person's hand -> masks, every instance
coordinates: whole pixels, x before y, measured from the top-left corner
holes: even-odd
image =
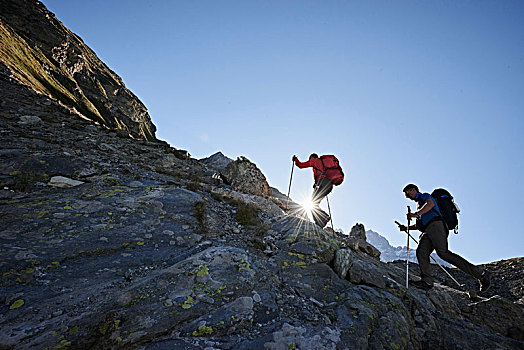
[[[396,223],[400,231],[408,232],[407,229],[407,227],[406,226],[402,224],[397,221],[395,221],[395,225]]]
[[[407,219],[410,220],[412,218],[418,218],[418,214],[414,213],[408,213],[407,215]]]
[[[405,232],[407,232],[407,226],[403,225],[398,225],[399,230]]]

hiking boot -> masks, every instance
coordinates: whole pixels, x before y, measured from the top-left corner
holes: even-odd
[[[326,219],[326,217],[322,217],[314,218],[315,223],[321,228],[324,228],[327,224],[329,222],[330,218],[328,215]]]
[[[482,273],[480,280],[479,278],[480,286],[480,291],[483,292],[484,292],[488,291],[491,286],[491,274],[489,271],[485,270]]]
[[[431,285],[422,280],[417,280],[419,281],[411,281],[410,284],[411,284],[415,287],[419,289],[421,289],[427,291],[433,287],[433,285]]]

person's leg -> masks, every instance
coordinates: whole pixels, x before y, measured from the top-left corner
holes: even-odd
[[[328,214],[326,212],[319,208],[315,208],[317,209],[312,210],[312,215],[315,223],[322,228],[326,225],[330,218]]]
[[[451,252],[448,248],[448,238],[449,232],[442,221],[437,221],[429,225],[427,229],[428,234],[434,246],[438,256],[445,261],[457,267],[463,271],[480,280],[482,276],[482,270],[457,254]]]
[[[318,183],[313,193],[312,198],[313,207],[312,214],[314,220],[317,225],[324,227],[329,220],[329,215],[324,211],[320,208],[320,204],[321,200],[325,197],[331,192],[333,188],[333,184],[331,182],[328,178],[322,178]]]
[[[331,182],[328,178],[322,178],[317,184],[314,191],[313,190],[312,200],[313,204],[317,207],[319,206],[321,201],[325,197],[331,192],[333,188],[333,184]]]
[[[431,240],[426,233],[421,235],[416,252],[416,254],[420,270],[421,278],[424,282],[431,286],[433,285],[433,279],[431,271],[430,259],[430,255],[434,248]]]

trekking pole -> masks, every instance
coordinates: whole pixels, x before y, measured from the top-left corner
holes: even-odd
[[[289,210],[290,193],[292,181],[294,166],[295,164],[293,160],[292,162],[292,167],[291,172],[289,185],[287,197],[287,209]]]
[[[409,232],[410,220],[411,220],[408,216],[407,223],[407,246],[406,265],[406,288],[409,288],[409,240],[410,236]],[[411,210],[410,206],[407,206],[408,212],[409,215],[411,212]]]
[[[329,214],[332,228],[333,232],[334,235],[335,230],[334,232],[334,227],[331,213],[329,201],[328,196],[326,196],[326,199],[328,207]]]
[[[442,266],[431,254],[430,257],[446,274],[460,287],[464,287],[465,286],[461,284]],[[418,241],[408,232],[406,232],[408,236],[408,241],[410,237],[414,242],[418,244]],[[397,221],[394,222],[399,226],[401,226],[401,224]],[[409,232],[409,227],[408,230]]]

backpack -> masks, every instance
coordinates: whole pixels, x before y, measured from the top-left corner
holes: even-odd
[[[457,214],[461,211],[460,210],[453,200],[453,196],[445,189],[440,188],[434,190],[431,195],[435,200],[440,210],[441,215],[447,226],[449,230],[453,230],[457,235],[458,231],[458,218]]]
[[[323,155],[320,157],[323,167],[323,174],[325,174],[327,178],[329,178],[333,185],[338,186],[343,182],[344,178],[344,174],[341,167],[340,167],[338,159],[333,155]]]

